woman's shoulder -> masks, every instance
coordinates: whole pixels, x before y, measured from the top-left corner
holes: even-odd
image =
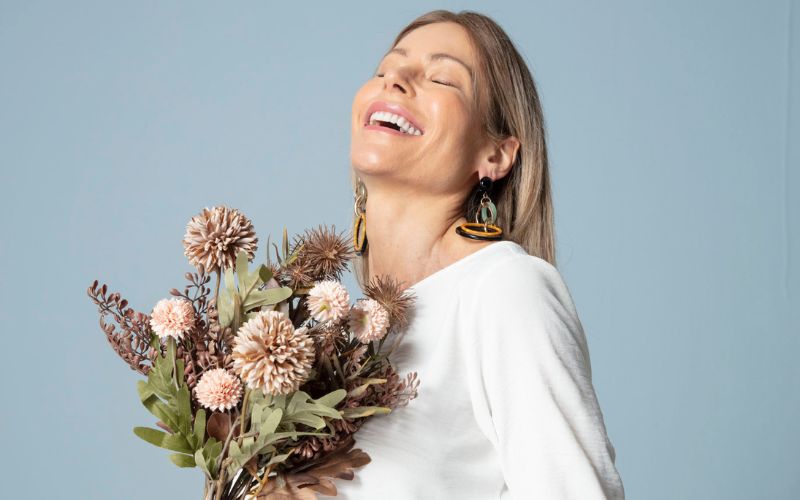
[[[469,286],[463,286],[461,291],[466,311],[470,311],[474,321],[486,321],[491,325],[502,326],[505,332],[518,328],[525,330],[532,326],[539,325],[551,335],[561,335],[565,333],[567,337],[582,337],[583,329],[570,291],[560,271],[545,259],[530,254],[520,245],[513,243],[497,248],[497,252],[486,256],[479,269],[475,269]]]
[[[566,283],[559,269],[543,258],[530,254],[519,244],[510,240],[505,240],[504,245],[498,246],[497,251],[487,257],[473,273],[473,286],[465,287],[476,291],[493,292],[496,297],[507,298],[511,295],[524,295],[533,293],[540,297],[544,292],[561,295],[569,293]]]

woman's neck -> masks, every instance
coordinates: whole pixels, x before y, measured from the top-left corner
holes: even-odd
[[[436,271],[483,246],[482,242],[464,239],[455,232],[455,227],[466,221],[462,211],[462,200],[455,197],[422,195],[418,193],[408,193],[395,188],[383,189],[373,187],[368,190],[366,205],[366,226],[368,250],[367,255],[370,273],[369,279],[379,275],[388,275],[403,283],[401,287],[411,286]]]

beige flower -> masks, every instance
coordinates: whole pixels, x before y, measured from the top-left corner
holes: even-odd
[[[261,389],[266,394],[288,394],[297,390],[310,374],[315,355],[312,338],[308,335],[306,327],[295,329],[291,321],[282,311],[261,311],[240,327],[235,338],[232,354],[234,369],[251,389]]]
[[[339,282],[334,280],[325,280],[319,282],[309,291],[307,302],[308,308],[313,318],[320,322],[337,321],[346,315],[350,306],[350,298],[348,293],[344,286]]]
[[[191,303],[187,300],[180,298],[173,298],[169,299],[163,299],[158,302],[151,313],[150,324],[155,333],[161,338],[165,338],[171,336],[178,340],[182,338],[183,334],[192,328],[195,320],[194,309]]]
[[[379,340],[386,334],[389,326],[389,316],[388,312],[377,300],[371,299],[364,299],[357,302],[350,311],[349,320],[349,325],[356,337],[363,343]]]
[[[202,266],[207,274],[221,269],[234,267],[237,254],[242,250],[247,252],[250,262],[254,258],[258,240],[255,234],[251,221],[238,210],[224,206],[218,206],[211,209],[204,208],[202,212],[191,219],[187,226],[183,242],[185,249],[185,253],[192,265],[199,268]]]
[[[242,385],[240,379],[223,368],[217,368],[204,372],[194,389],[197,401],[203,406],[212,410],[224,411],[233,408],[239,403],[242,393]]]

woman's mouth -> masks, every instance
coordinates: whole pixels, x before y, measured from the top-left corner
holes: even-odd
[[[389,112],[380,111],[372,114],[365,128],[393,133],[400,135],[413,136],[421,136],[422,132],[411,124],[403,117]]]
[[[409,137],[422,136],[424,132],[415,119],[405,108],[396,103],[380,101],[374,101],[368,108],[366,112],[367,119],[364,125],[365,129],[380,131]]]

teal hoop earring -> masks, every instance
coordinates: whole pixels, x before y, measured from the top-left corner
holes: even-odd
[[[480,179],[477,190],[477,194],[481,195],[480,205],[475,213],[475,222],[467,222],[462,224],[455,228],[456,233],[467,238],[479,240],[501,240],[503,232],[502,229],[494,224],[497,217],[497,208],[489,196],[492,185],[492,179],[487,176]]]

